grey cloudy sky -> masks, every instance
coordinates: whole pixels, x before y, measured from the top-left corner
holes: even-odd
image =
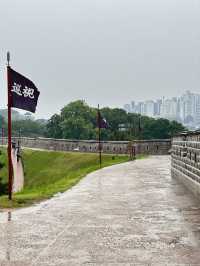
[[[85,99],[90,105],[113,106],[120,106],[129,101],[155,98],[165,96],[178,96],[188,88],[195,92],[200,92],[200,0],[194,0],[0,0],[0,65],[4,75],[0,75],[1,93],[0,107],[6,106],[6,90],[5,55],[7,50],[11,51],[12,67],[32,79],[41,91],[37,115],[39,117],[48,117],[52,114],[59,111],[65,104],[76,99]]]

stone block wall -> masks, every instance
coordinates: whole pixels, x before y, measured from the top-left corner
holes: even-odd
[[[128,154],[131,146],[135,147],[136,154],[164,155],[168,154],[171,147],[171,140],[141,140],[139,141],[134,141],[130,143],[129,141],[102,141],[102,152],[110,154]],[[59,151],[65,151],[94,152],[92,153],[98,152],[98,142],[95,140],[72,140],[62,139],[40,138],[29,138],[23,137],[20,138],[21,146],[24,147],[43,149]],[[12,142],[13,141],[17,143],[18,138],[12,138]],[[7,145],[7,140],[5,137],[3,141]],[[0,141],[2,144],[2,140],[0,137]]]
[[[136,154],[140,154],[155,155],[168,155],[170,151],[171,147],[171,140],[167,140],[163,139],[164,140],[139,140],[132,142],[132,144],[135,148]]]
[[[180,135],[173,138],[172,143],[172,152],[171,169],[172,177],[174,177],[181,181],[187,188],[197,196],[200,197],[200,132],[192,132],[183,134]]]

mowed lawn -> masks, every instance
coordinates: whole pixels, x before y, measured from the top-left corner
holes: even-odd
[[[99,169],[99,165],[98,154],[86,153],[78,153],[62,152],[30,150],[28,149],[23,150],[23,160],[25,176],[25,186],[22,192],[13,195],[13,200],[9,201],[6,194],[7,192],[7,157],[5,149],[1,149],[0,164],[6,164],[0,170],[0,208],[22,207],[51,197],[58,192],[63,192],[75,185],[82,178],[87,174],[95,170]],[[128,161],[128,156],[106,155],[102,155],[102,167],[108,166]]]

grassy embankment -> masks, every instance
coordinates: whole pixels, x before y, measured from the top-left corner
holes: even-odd
[[[25,186],[22,192],[13,195],[13,201],[8,201],[6,193],[7,193],[7,161],[6,150],[1,149],[0,162],[4,164],[3,168],[0,169],[0,208],[7,208],[28,206],[33,203],[49,198],[58,192],[63,192],[79,182],[79,180],[92,171],[99,169],[98,156],[97,154],[81,153],[52,152],[44,151],[35,151],[27,149],[23,151],[23,157],[25,176]],[[102,167],[109,166],[111,165],[128,161],[128,156],[124,156],[102,155],[103,160]]]

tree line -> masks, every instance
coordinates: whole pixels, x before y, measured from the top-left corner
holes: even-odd
[[[12,121],[12,136],[17,137],[21,136],[28,137],[36,137],[45,136],[46,132],[46,124],[42,121],[44,120],[37,120],[26,119],[22,120],[16,120]],[[4,117],[0,115],[0,133],[1,137],[2,135],[6,137],[7,135],[7,121]]]
[[[113,108],[105,107],[100,110],[101,114],[107,121],[109,125],[108,129],[101,129],[102,140],[123,140],[146,139],[160,139],[171,138],[173,135],[185,130],[183,125],[175,121],[171,121],[162,118],[156,119],[133,113],[128,113],[124,110],[119,108]],[[63,108],[59,114],[54,114],[49,120],[46,126],[46,136],[54,138],[77,139],[96,139],[97,133],[97,109],[89,106],[83,101],[79,100],[70,103]]]
[[[88,140],[97,138],[97,108],[91,107],[81,100],[78,100],[70,103],[61,109],[60,114],[55,114],[45,123],[41,120],[29,120],[12,121],[12,135],[17,136],[36,137],[40,136],[52,138],[65,139],[83,139]],[[102,129],[101,132],[102,140],[117,140],[152,139],[161,139],[170,138],[174,135],[182,131],[186,130],[183,125],[175,121],[171,121],[162,118],[156,119],[133,113],[128,113],[124,110],[119,108],[112,108],[107,107],[100,109],[101,114],[107,121],[109,125],[108,129]],[[5,137],[7,134],[7,123],[0,115],[0,123],[1,127],[5,128]]]

